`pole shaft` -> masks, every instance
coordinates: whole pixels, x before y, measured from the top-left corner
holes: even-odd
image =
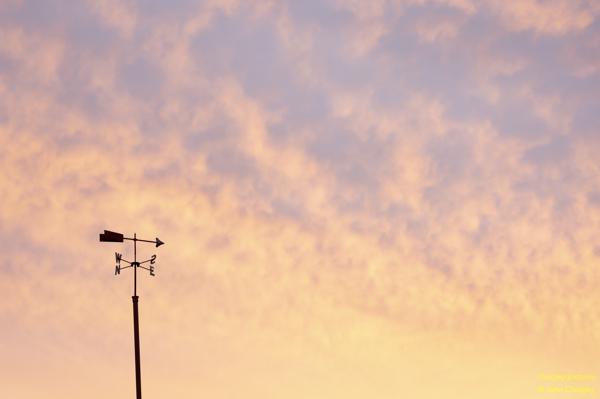
[[[135,361],[136,383],[136,399],[142,399],[141,390],[141,377],[140,354],[139,331],[138,299],[138,296],[132,296],[133,306],[134,330]]]
[[[134,296],[138,297],[137,296],[137,254],[136,243],[137,245],[136,233],[134,233]]]

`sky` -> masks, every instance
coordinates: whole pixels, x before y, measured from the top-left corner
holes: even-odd
[[[157,255],[156,276],[138,274],[143,397],[320,399],[353,398],[592,398],[600,394],[600,3],[592,0],[300,0],[143,0],[51,1],[1,0],[0,5],[0,246],[0,396],[8,398],[131,398],[135,392],[130,268],[115,276],[115,251],[131,260],[134,251],[128,243],[98,243],[98,234],[105,229],[167,243],[159,248],[140,243],[138,257]]]

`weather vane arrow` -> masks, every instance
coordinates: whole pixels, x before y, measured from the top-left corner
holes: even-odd
[[[99,238],[100,236],[100,242],[122,242],[125,240],[130,240],[136,242],[138,241],[141,242],[155,243],[157,248],[165,243],[157,237],[154,241],[150,240],[146,240],[135,238],[135,233],[133,238],[124,237],[124,235],[120,233],[112,232],[113,231],[104,230],[104,233],[100,233]]]
[[[133,238],[126,237],[122,234],[104,229],[104,233],[100,233],[99,238],[99,242],[124,242],[124,240],[129,240],[134,242],[134,258],[133,262],[123,259],[121,253],[115,253],[116,266],[115,269],[115,275],[120,275],[121,270],[128,268],[133,268],[134,272],[134,293],[132,297],[133,305],[134,331],[135,360],[136,382],[136,398],[141,399],[141,373],[140,358],[139,327],[138,300],[137,291],[137,269],[141,268],[149,271],[150,275],[154,277],[156,254],[149,259],[139,262],[137,260],[137,242],[154,243],[157,248],[165,243],[157,237],[154,241],[150,240],[138,239],[135,232]],[[127,266],[122,267],[121,262],[127,263]],[[141,266],[147,264],[149,266]]]

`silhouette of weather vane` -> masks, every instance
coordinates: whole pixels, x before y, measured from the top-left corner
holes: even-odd
[[[121,253],[115,252],[116,265],[115,270],[115,275],[120,275],[121,270],[129,268],[133,268],[134,272],[134,289],[132,298],[133,304],[134,332],[135,363],[136,379],[136,399],[141,399],[141,372],[140,358],[139,327],[138,300],[137,291],[137,269],[140,268],[147,270],[151,276],[155,276],[154,272],[155,268],[156,255],[152,255],[150,259],[140,262],[137,261],[137,242],[153,243],[158,247],[164,244],[158,237],[153,241],[149,240],[137,239],[135,232],[133,238],[125,237],[120,233],[105,230],[99,237],[100,242],[124,242],[124,240],[129,240],[134,242],[134,260],[130,261],[123,259]],[[122,267],[121,262],[127,263],[127,266]],[[149,266],[141,266],[146,263]]]

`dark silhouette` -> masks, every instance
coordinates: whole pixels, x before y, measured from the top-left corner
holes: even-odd
[[[136,399],[141,399],[141,374],[140,355],[139,332],[138,296],[137,295],[137,268],[148,270],[151,276],[155,276],[154,271],[154,266],[157,255],[154,255],[149,259],[142,262],[137,262],[137,241],[144,242],[155,243],[157,247],[164,244],[158,237],[154,241],[138,239],[135,233],[133,238],[124,237],[123,234],[105,230],[100,234],[99,239],[102,242],[122,242],[125,240],[132,240],[134,243],[134,261],[132,262],[123,259],[121,253],[115,253],[116,262],[115,275],[120,275],[121,270],[126,268],[133,267],[134,271],[134,295],[132,296],[133,308],[134,336],[135,365],[136,377]],[[129,265],[121,268],[121,260]],[[149,262],[149,267],[140,266]]]

